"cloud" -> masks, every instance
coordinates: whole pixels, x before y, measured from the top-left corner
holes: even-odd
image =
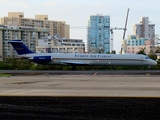
[[[77,5],[71,4],[67,4],[69,5],[65,5],[65,9],[67,10],[71,10],[75,9],[75,6]]]
[[[15,1],[7,0],[0,0],[0,5],[6,4],[10,4]],[[17,0],[18,3],[20,0]]]
[[[46,7],[55,7],[56,5],[56,3],[51,1],[47,1],[49,2],[41,3],[42,4]]]
[[[21,3],[14,3],[10,6],[16,7],[28,9],[29,7],[29,5],[24,2],[19,2]]]
[[[0,4],[1,8],[7,8],[5,9],[10,8],[15,8],[13,9],[18,8],[29,8],[28,0],[18,0],[14,1],[10,0],[2,0],[4,1],[0,1]]]
[[[101,3],[95,3],[90,6],[92,6],[98,8],[105,6]]]

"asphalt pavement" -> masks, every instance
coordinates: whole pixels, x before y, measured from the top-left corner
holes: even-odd
[[[108,120],[142,120],[147,119],[152,120],[156,120],[160,119],[160,76],[159,71],[93,71],[61,71],[63,72],[55,71],[25,71],[0,71],[0,73],[12,73],[12,76],[8,77],[0,77],[0,116],[3,120],[18,119],[28,120],[29,119],[40,120],[49,119],[53,120],[53,119],[57,120],[61,119],[66,120]]]

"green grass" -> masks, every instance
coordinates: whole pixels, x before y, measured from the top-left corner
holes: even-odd
[[[13,74],[5,74],[1,73],[3,74],[0,73],[0,77],[8,77],[12,75]]]

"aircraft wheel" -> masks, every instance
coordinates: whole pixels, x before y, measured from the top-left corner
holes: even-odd
[[[150,70],[151,66],[148,66],[148,70]]]

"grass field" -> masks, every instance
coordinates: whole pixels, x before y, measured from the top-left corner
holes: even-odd
[[[7,77],[12,76],[12,74],[8,74],[0,73],[0,77]]]

